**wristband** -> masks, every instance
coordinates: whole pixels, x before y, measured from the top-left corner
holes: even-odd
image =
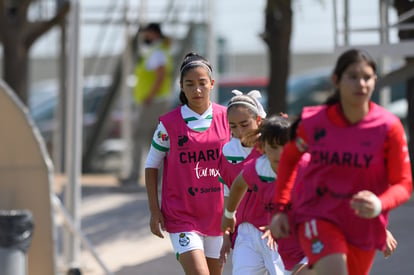
[[[282,212],[286,213],[291,207],[291,205],[290,204],[286,204],[276,203],[274,209],[274,213]]]
[[[234,219],[236,215],[236,211],[231,212],[226,209],[224,211],[224,216],[229,219]]]
[[[377,196],[373,195],[374,209],[373,217],[376,217],[380,215],[382,211],[382,204],[380,200]]]

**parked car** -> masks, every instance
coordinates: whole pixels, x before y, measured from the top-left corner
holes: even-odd
[[[295,115],[299,114],[304,106],[308,106],[317,105],[323,103],[327,98],[333,92],[334,88],[331,78],[331,70],[327,68],[320,68],[303,73],[294,75],[288,79],[287,88],[287,111],[289,115]],[[218,102],[225,105],[232,96],[231,90],[236,89],[246,92],[255,89],[261,91],[263,97],[261,101],[267,107],[267,95],[268,77],[232,76],[224,76],[219,79],[218,90]],[[402,105],[395,105],[391,104],[405,99],[405,83],[399,83],[391,87],[391,95],[390,110],[404,121],[408,112],[400,109]],[[379,103],[379,94],[376,90],[371,98],[375,102]]]
[[[287,111],[289,115],[299,114],[303,106],[315,105],[322,103],[333,90],[333,85],[330,79],[330,71],[326,68],[320,68],[322,69],[313,70],[306,73],[291,76],[288,80],[287,87]],[[255,89],[260,91],[262,95],[262,103],[267,105],[267,95],[268,77],[252,77],[240,76],[234,77],[225,76],[219,79],[218,101],[225,105],[232,96],[231,91],[234,89],[238,89],[245,92]]]
[[[291,76],[288,81],[287,97],[288,103],[288,114],[295,115],[300,113],[303,106],[322,104],[333,91],[333,85],[331,81],[330,70],[326,68],[319,69],[296,75]],[[54,116],[56,107],[57,95],[57,83],[52,83],[49,81],[34,86],[30,95],[29,105],[31,114],[45,140],[50,147],[52,139],[52,134],[55,128],[55,123]],[[120,125],[122,117],[122,113],[120,109],[116,108],[111,115],[109,131],[106,139],[100,147],[97,158],[98,158],[96,169],[100,169],[99,172],[119,172],[121,168],[121,154],[125,147],[124,141],[120,137]],[[246,92],[255,89],[261,91],[262,95],[261,101],[266,107],[267,103],[267,95],[268,77],[232,76],[221,76],[218,80],[216,86],[217,97],[216,101],[223,105],[227,105],[228,101],[232,96],[231,90],[236,89]],[[109,77],[96,77],[89,79],[85,79],[84,98],[84,139],[96,121],[96,112],[100,102],[108,89],[110,82]],[[406,102],[404,98],[404,84],[400,84],[392,87],[392,101],[386,108],[398,116],[405,123],[407,111]],[[179,87],[175,87],[176,99],[178,100]],[[378,102],[378,93],[374,93],[373,100]],[[176,104],[180,104],[177,100]]]
[[[55,130],[58,122],[56,118],[58,95],[58,84],[56,80],[47,80],[35,84],[30,91],[28,104],[30,114],[43,137],[50,153],[52,149],[53,134]],[[97,120],[97,112],[102,100],[107,93],[111,83],[111,79],[106,76],[98,76],[94,77],[89,77],[84,79],[83,99],[83,142],[91,135],[94,126]],[[115,108],[115,110],[111,113],[106,135],[107,139],[120,139],[121,112],[119,108]]]

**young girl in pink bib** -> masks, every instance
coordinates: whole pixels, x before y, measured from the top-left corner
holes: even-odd
[[[152,233],[157,236],[163,238],[162,230],[169,232],[171,241],[178,260],[182,266],[186,274],[212,274],[217,275],[222,273],[222,267],[219,261],[222,238],[220,227],[221,218],[223,210],[223,187],[219,180],[219,169],[218,165],[223,145],[230,140],[230,131],[226,116],[226,108],[210,101],[210,94],[214,86],[211,67],[208,61],[195,53],[190,53],[185,57],[180,69],[180,82],[181,90],[180,99],[183,105],[160,117],[160,122],[154,136],[146,163],[145,177],[151,215],[150,225]],[[158,187],[157,182],[158,172],[163,163],[163,172],[161,198],[161,208],[158,199]]]
[[[250,135],[254,136],[258,136],[258,147],[263,154],[259,157],[251,160],[244,165],[243,169],[232,183],[227,205],[222,222],[222,228],[223,232],[234,232],[238,223],[238,229],[237,236],[233,253],[233,274],[271,274],[276,275],[281,274],[285,274],[285,266],[278,252],[277,245],[269,233],[268,226],[274,208],[272,201],[274,194],[276,176],[275,172],[279,162],[280,155],[283,149],[283,145],[288,141],[288,136],[290,123],[287,118],[280,116],[272,116],[262,122],[257,130]],[[247,195],[247,201],[242,206],[241,202],[246,199]],[[238,215],[238,211],[242,211],[244,215]]]
[[[224,145],[220,163],[220,180],[223,184],[224,188],[224,207],[226,207],[230,188],[232,183],[247,162],[258,157],[262,154],[254,144],[247,144],[242,140],[248,135],[257,130],[261,122],[266,116],[266,114],[259,100],[261,96],[260,92],[256,90],[251,91],[245,94],[237,90],[231,91],[234,95],[227,104],[227,116],[232,134],[231,140]],[[231,235],[227,231],[223,236],[223,245],[221,251],[221,260],[225,263],[230,252],[231,248],[236,249],[234,246],[237,235],[237,224],[236,229]],[[250,189],[241,201],[237,217],[238,223],[241,223],[250,210],[246,205],[252,194]],[[233,274],[238,274],[235,272],[239,269],[240,262],[235,255],[243,253],[242,249],[237,248],[237,253],[233,251],[232,258]]]

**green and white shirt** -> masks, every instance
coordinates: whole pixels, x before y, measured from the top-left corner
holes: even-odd
[[[273,170],[271,166],[271,164],[266,155],[261,155],[257,160],[255,165],[256,171],[260,179],[265,182],[272,182],[276,180],[276,174]]]
[[[160,168],[162,161],[169,150],[170,146],[170,142],[168,134],[163,124],[160,122],[153,136],[151,147],[146,160],[145,168]],[[181,113],[182,117],[190,129],[202,132],[209,128],[211,124],[213,116],[212,105],[210,104],[209,108],[201,115],[197,113],[192,110],[186,105],[181,106]]]

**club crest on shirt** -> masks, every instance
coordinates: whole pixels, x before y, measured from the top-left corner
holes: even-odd
[[[312,253],[314,254],[318,254],[323,250],[324,246],[323,244],[319,239],[315,238],[312,241]]]
[[[326,130],[323,128],[316,128],[314,132],[314,140],[317,141],[326,136]]]
[[[296,140],[296,145],[299,151],[302,152],[307,151],[308,147],[308,146],[304,140],[302,138],[298,137]]]
[[[265,203],[264,206],[266,212],[268,212],[273,213],[273,212],[275,209],[275,204],[272,202],[268,202],[270,203]]]
[[[169,137],[168,137],[167,133],[160,130],[157,132],[157,138],[162,141],[168,141]]]
[[[187,237],[185,233],[180,233],[179,238],[179,244],[184,247],[185,246],[187,246],[190,242],[190,240],[188,236]]]
[[[178,136],[178,143],[179,147],[181,147],[187,142],[188,142],[189,139],[188,136],[184,135],[182,136]]]

